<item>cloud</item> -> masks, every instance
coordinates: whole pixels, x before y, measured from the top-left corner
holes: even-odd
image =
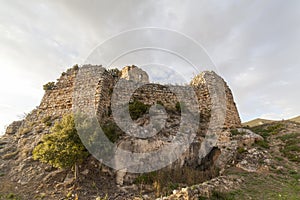
[[[196,0],[186,1],[173,0],[157,1],[140,1],[136,0],[120,1],[85,1],[75,0],[71,3],[67,1],[8,1],[0,0],[0,67],[1,71],[0,88],[1,95],[0,104],[6,104],[16,109],[10,111],[0,107],[1,116],[14,116],[38,105],[43,93],[42,86],[45,82],[55,80],[62,71],[76,63],[82,63],[90,53],[92,49],[110,37],[122,31],[140,27],[159,27],[171,29],[184,33],[203,45],[217,67],[216,71],[221,74],[232,88],[242,119],[247,120],[270,113],[273,118],[287,118],[300,113],[298,86],[300,82],[299,78],[300,26],[299,16],[300,2],[292,0],[288,2],[278,0],[254,1],[250,0],[238,1],[200,1]],[[163,59],[172,66],[177,66],[169,58],[156,55],[156,59]],[[1,117],[0,126],[9,123],[13,117]],[[193,48],[183,47],[182,48],[192,55]]]

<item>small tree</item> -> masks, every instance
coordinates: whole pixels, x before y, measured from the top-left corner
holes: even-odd
[[[119,69],[115,68],[113,69],[108,69],[108,71],[111,75],[115,77],[119,77],[121,73]]]
[[[47,163],[57,168],[65,168],[63,169],[74,167],[75,175],[75,179],[77,179],[78,171],[78,164],[84,160],[88,156],[88,152],[82,143],[75,127],[74,116],[70,114],[65,116],[64,116],[60,122],[57,122],[51,130],[51,134],[46,135],[42,137],[42,142],[35,147],[33,151],[33,159],[38,160],[42,162]]]
[[[144,103],[137,100],[135,100],[131,103],[129,103],[129,112],[132,119],[135,120],[139,118],[148,112],[150,107],[149,105],[145,105]]]
[[[76,64],[71,68],[76,71],[80,68],[79,67],[78,64]]]
[[[55,82],[48,82],[47,84],[43,85],[43,89],[46,91],[49,90],[53,90],[55,86]]]

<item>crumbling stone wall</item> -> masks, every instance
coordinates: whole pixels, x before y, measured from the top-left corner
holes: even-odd
[[[105,70],[102,74],[102,77],[98,77],[100,78],[97,87],[95,97],[96,95],[96,104],[98,120],[100,121],[104,119],[105,117],[109,117],[111,111],[110,108],[111,104],[110,103],[110,99],[113,91],[113,87],[115,83],[115,79],[110,73]]]
[[[214,80],[218,78],[222,79],[223,84],[225,89],[226,105],[226,115],[225,119],[224,128],[230,128],[239,127],[241,126],[241,122],[232,93],[226,82],[214,72],[212,71],[204,71],[192,79],[191,83],[189,83],[193,86],[198,98],[200,111],[204,119],[204,121],[209,120],[211,116],[212,102],[210,95],[211,95],[208,86],[209,84],[214,85]]]
[[[38,108],[40,114],[46,116],[61,116],[72,111],[73,98],[73,94],[75,78],[77,74],[78,70],[70,69],[66,71],[68,72],[63,73],[59,79],[57,79],[57,84],[56,82],[55,87],[49,90],[46,90],[41,102]]]
[[[141,69],[133,65],[131,66],[127,66],[122,69],[120,74],[120,78],[127,80],[133,80],[137,82],[144,83],[149,83],[149,77],[147,73]]]
[[[230,139],[230,132],[224,130],[241,126],[241,122],[239,116],[233,97],[232,93],[225,81],[214,72],[204,71],[193,79],[189,86],[164,85],[149,83],[147,79],[142,81],[143,85],[132,91],[131,87],[134,86],[134,82],[139,82],[138,76],[141,72],[141,70],[134,70],[137,68],[129,68],[127,67],[121,71],[120,77],[114,78],[107,73],[103,73],[103,79],[111,87],[108,93],[107,88],[99,93],[103,92],[99,101],[100,103],[97,112],[103,118],[107,118],[110,116],[105,116],[109,107],[112,92],[116,92],[117,99],[121,102],[126,102],[128,92],[132,94],[130,101],[137,100],[142,102],[147,105],[153,105],[157,103],[161,104],[167,109],[176,109],[176,104],[183,98],[193,98],[187,95],[182,96],[178,96],[172,91],[176,91],[176,89],[184,90],[188,90],[188,88],[193,88],[196,94],[198,101],[198,107],[200,115],[200,125],[197,137],[190,147],[172,166],[176,167],[186,165],[196,167],[201,165],[204,170],[210,165],[216,165],[221,168],[223,168],[229,160],[233,159],[236,146]],[[201,144],[203,141],[210,122],[211,121],[218,121],[220,116],[211,116],[211,111],[213,106],[211,96],[211,92],[208,86],[213,87],[216,81],[221,81],[224,91],[225,117],[223,126],[219,128],[223,130],[217,133],[218,139],[216,145],[213,149],[212,154],[208,154],[208,158],[199,159],[199,153]],[[142,152],[147,151],[144,149],[155,149],[164,145],[163,137],[158,133],[148,144],[148,146],[142,145],[143,140],[126,137],[126,139],[121,140],[119,145],[124,149],[134,152]],[[167,122],[167,126],[171,126],[175,127],[179,125],[177,119],[177,124],[171,120]],[[121,86],[117,88],[123,92],[113,91],[118,81],[122,81]],[[127,173],[126,177],[122,171],[122,179],[118,176],[120,180],[125,180],[129,177]],[[168,135],[171,130],[164,129],[164,133]],[[131,69],[133,73],[137,73],[137,75],[131,75]],[[192,107],[196,105],[188,105],[188,107]],[[125,75],[121,74],[125,71]],[[216,88],[215,89],[220,90],[220,88]],[[172,130],[176,132],[173,128]]]
[[[103,71],[102,75],[99,79],[98,85],[95,94],[95,103],[97,115],[99,116],[99,120],[107,117],[110,113],[111,96],[117,81],[121,78],[128,80],[139,80],[142,78],[141,82],[147,84],[134,91],[131,100],[135,99],[141,101],[147,105],[152,105],[159,102],[163,104],[163,106],[174,108],[177,102],[179,102],[180,97],[178,97],[172,92],[170,88],[179,87],[183,88],[186,86],[162,85],[149,83],[148,75],[140,69],[134,66],[132,66],[123,68],[119,77],[114,76],[102,67]],[[74,86],[75,78],[77,74],[78,70],[69,70],[59,78],[54,88],[46,91],[38,110],[46,116],[61,116],[64,114],[72,111]],[[216,77],[220,77],[216,73],[205,71],[193,78],[190,85],[194,90],[197,96],[199,105],[200,119],[202,124],[208,123],[210,119],[212,104],[208,88],[208,84]],[[233,97],[232,92],[224,80],[224,82],[226,97],[226,116],[224,126],[224,128],[232,128],[241,126],[241,122],[239,116]],[[123,99],[122,95],[117,98]],[[130,73],[133,69],[134,73]],[[126,90],[126,86],[122,87]],[[189,98],[188,96],[181,98]]]

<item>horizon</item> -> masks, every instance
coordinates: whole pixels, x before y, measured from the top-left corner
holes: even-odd
[[[291,1],[287,3],[279,0],[273,1],[248,1],[238,2],[234,1],[220,2],[216,1],[202,2],[196,1],[182,2],[178,1],[150,2],[139,2],[135,1],[121,2],[89,2],[74,1],[71,5],[66,2],[45,1],[41,2],[27,1],[1,1],[0,33],[0,63],[2,72],[0,76],[0,114],[0,135],[4,133],[4,127],[19,119],[39,105],[44,93],[42,86],[49,81],[55,81],[63,71],[77,63],[83,65],[93,49],[118,34],[127,31],[145,27],[155,27],[161,29],[173,30],[194,40],[200,45],[204,53],[215,66],[210,66],[208,61],[201,57],[201,66],[209,66],[208,69],[214,69],[227,83],[232,91],[242,122],[248,121],[258,118],[274,120],[289,119],[300,115],[300,106],[298,102],[300,95],[297,87],[300,83],[298,76],[300,59],[298,55],[300,48],[300,24],[299,1]],[[163,76],[159,76],[157,81],[166,81],[164,76],[175,77],[167,67],[151,63],[147,65],[148,59],[154,61],[162,59],[174,70],[183,73],[187,68],[187,64],[171,56],[150,50],[146,52],[137,52],[134,56],[127,56],[112,64],[120,67],[125,63],[140,64],[154,71],[163,70]],[[198,58],[199,54],[192,55],[199,50],[190,46],[177,48],[191,54],[191,58]],[[173,41],[153,36],[151,39],[158,43]],[[113,51],[130,46],[132,39],[120,46],[116,47]],[[190,77],[195,71],[189,70],[184,77]],[[177,35],[171,39],[178,40]]]

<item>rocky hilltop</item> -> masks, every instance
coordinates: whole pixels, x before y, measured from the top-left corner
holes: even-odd
[[[228,168],[235,166],[247,171],[254,171],[261,170],[262,165],[256,163],[248,164],[247,160],[237,164],[237,157],[241,148],[246,149],[258,141],[263,141],[264,138],[247,129],[241,129],[241,123],[231,90],[223,79],[214,72],[210,71],[203,72],[193,78],[188,86],[163,85],[150,83],[147,73],[135,66],[128,66],[119,71],[118,69],[108,70],[100,66],[87,65],[80,68],[75,66],[63,73],[56,83],[49,83],[44,85],[45,93],[40,105],[20,121],[16,121],[9,125],[4,136],[0,139],[0,166],[1,180],[0,194],[13,193],[23,199],[31,199],[35,198],[50,199],[100,199],[106,196],[110,199],[134,199],[141,195],[146,199],[152,199],[167,193],[171,189],[204,182],[225,173]],[[74,101],[79,108],[89,104],[93,105],[94,111],[101,126],[108,127],[109,133],[105,133],[116,144],[122,149],[132,152],[149,152],[168,144],[180,129],[181,116],[183,107],[191,109],[200,116],[195,137],[190,146],[174,163],[154,173],[135,174],[123,169],[115,170],[105,166],[91,155],[79,166],[80,178],[74,183],[72,169],[57,169],[49,165],[33,160],[32,155],[33,149],[41,142],[41,138],[51,132],[51,127],[65,115],[73,112]],[[166,115],[166,121],[163,128],[155,135],[151,139],[130,137],[117,126],[112,114],[113,109],[111,101],[114,89],[120,81],[122,86],[116,96],[120,103],[129,99],[123,94],[132,93],[129,100],[129,107],[139,104],[148,109],[142,113],[130,113],[133,122],[141,127],[149,125],[151,106],[159,105],[164,108]],[[78,78],[78,74],[85,78],[95,67],[99,73],[95,76],[94,93],[91,102],[86,102],[76,96],[75,90],[77,86],[88,86],[90,79]],[[183,93],[179,96],[175,94],[175,88],[185,92],[188,88],[192,88],[199,104],[185,105],[179,99],[190,98]],[[223,86],[224,101],[215,108],[213,102],[222,89],[219,89],[212,93],[213,89],[218,83]],[[228,183],[228,188],[234,188],[239,185],[240,179],[220,177],[222,181]],[[216,143],[205,143],[208,134],[213,134],[217,136]],[[177,191],[171,199],[176,199],[182,196],[191,195],[185,191]],[[140,88],[130,92],[129,86],[134,83],[144,83]],[[197,195],[209,196],[214,188],[210,188],[206,193],[197,191]],[[174,183],[161,182],[169,179]],[[203,148],[203,144],[207,146],[211,145],[211,148]],[[257,155],[260,159],[266,155]],[[251,162],[256,159],[250,156]],[[144,135],[150,134],[145,131]]]

